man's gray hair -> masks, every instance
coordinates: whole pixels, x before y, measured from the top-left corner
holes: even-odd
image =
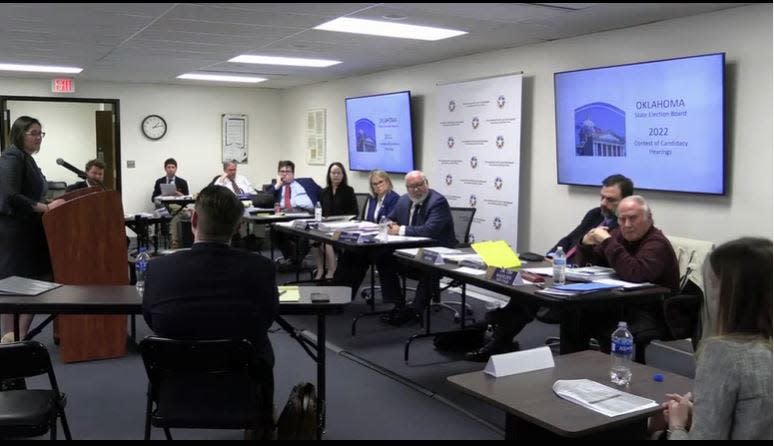
[[[652,211],[644,197],[640,195],[632,195],[620,200],[619,207],[626,201],[632,201],[638,204],[642,207],[645,214],[651,221],[653,217]]]
[[[408,172],[405,177],[403,181],[407,181],[409,176],[419,174],[425,184],[428,184],[429,182],[426,176],[423,171],[419,170],[413,170],[415,171]]]
[[[224,172],[229,166],[233,164],[236,165],[238,164],[236,160],[234,159],[230,160],[222,161],[223,167]]]

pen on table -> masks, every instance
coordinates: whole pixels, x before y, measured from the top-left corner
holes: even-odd
[[[588,404],[594,404],[612,399],[619,397],[622,394],[615,394],[613,395],[608,396],[595,400],[589,401]]]

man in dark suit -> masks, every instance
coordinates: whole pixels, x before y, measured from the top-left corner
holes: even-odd
[[[422,171],[412,171],[406,175],[405,182],[408,193],[402,196],[387,217],[391,222],[389,226],[389,234],[432,238],[442,246],[453,247],[458,244],[454,232],[453,220],[448,202],[444,196],[430,188],[426,177]],[[382,258],[378,265],[381,283],[385,301],[393,301],[397,307],[384,318],[391,325],[402,325],[412,320],[419,319],[429,302],[434,284],[420,276],[415,271],[399,267],[391,253]],[[398,273],[420,280],[411,307],[405,307],[405,297],[402,293]]]
[[[177,161],[173,158],[168,158],[164,163],[164,167],[166,175],[156,180],[154,186],[151,201],[155,202],[156,197],[161,196],[161,184],[174,184],[176,189],[176,195],[178,196],[189,195],[189,188],[186,180],[177,176],[176,173],[178,166]]]
[[[321,189],[314,181],[308,178],[303,183],[295,177],[295,164],[289,160],[280,160],[278,164],[276,180],[271,191],[275,197],[275,201],[283,212],[314,212],[315,205],[318,201]],[[284,263],[283,268],[297,269],[301,267],[303,259],[309,251],[309,244],[306,238],[299,239],[273,230],[272,235],[274,244],[282,252]]]
[[[97,159],[93,159],[86,163],[84,172],[86,173],[87,178],[86,180],[77,182],[67,187],[65,192],[71,192],[75,190],[96,186],[103,187],[103,183],[105,164]]]
[[[618,226],[616,215],[618,203],[624,198],[633,194],[633,182],[628,178],[619,174],[614,174],[604,179],[600,193],[600,205],[588,211],[578,226],[570,233],[558,241],[547,255],[552,258],[557,248],[561,246],[565,252],[568,264],[574,263],[579,246],[584,236],[591,230],[600,226],[612,230]],[[539,308],[536,304],[519,302],[515,299],[511,299],[505,307],[491,311],[486,314],[486,321],[494,326],[494,334],[491,340],[481,348],[466,353],[466,359],[474,361],[487,361],[492,354],[498,354],[518,350],[518,343],[513,342],[513,338],[529,323],[533,320]],[[541,320],[554,320],[558,321],[559,315],[545,308],[546,316],[541,316]]]
[[[224,187],[208,186],[198,194],[192,219],[192,226],[195,242],[192,249],[153,259],[148,265],[143,302],[143,316],[156,335],[179,339],[193,339],[244,338],[250,340],[256,350],[257,359],[272,368],[274,364],[274,355],[267,332],[278,312],[278,294],[273,263],[259,254],[230,248],[229,243],[242,217],[244,208],[236,196]]]
[[[161,189],[161,184],[174,184],[176,191],[175,195],[180,196],[189,195],[189,188],[186,180],[177,176],[176,173],[178,166],[177,161],[173,158],[169,158],[164,161],[164,167],[166,175],[160,178],[155,181],[154,188],[151,201],[156,203],[156,198],[162,194]],[[169,210],[176,216],[167,224],[169,225],[171,240],[171,247],[176,250],[180,245],[180,231],[179,227],[181,219],[186,221],[191,217],[188,210],[181,211],[179,205],[175,204],[169,204]]]

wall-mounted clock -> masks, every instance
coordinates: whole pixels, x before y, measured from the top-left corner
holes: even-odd
[[[144,135],[151,140],[159,140],[167,133],[167,123],[160,115],[148,115],[142,120],[141,129]]]

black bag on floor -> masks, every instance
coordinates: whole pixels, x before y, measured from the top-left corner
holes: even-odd
[[[440,334],[435,336],[433,342],[436,349],[440,351],[453,352],[465,352],[477,349],[483,346],[485,340],[486,324],[481,323],[467,327],[465,331]]]
[[[277,440],[317,440],[318,419],[317,400],[315,386],[310,383],[299,383],[292,390],[285,406],[281,413],[277,423]]]

